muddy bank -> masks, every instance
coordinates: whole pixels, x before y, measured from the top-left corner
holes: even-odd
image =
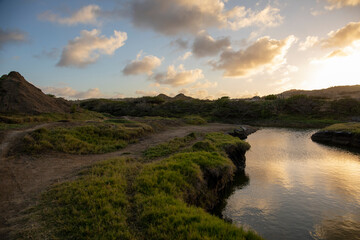
[[[342,146],[356,148],[360,149],[360,135],[345,131],[337,131],[325,130],[321,130],[312,135],[311,138],[313,141],[330,145]]]

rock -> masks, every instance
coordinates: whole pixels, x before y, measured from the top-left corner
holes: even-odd
[[[258,129],[254,127],[246,125],[241,125],[238,129],[234,129],[232,132],[228,132],[229,135],[240,138],[242,140],[246,139],[248,135],[249,135],[257,131]]]

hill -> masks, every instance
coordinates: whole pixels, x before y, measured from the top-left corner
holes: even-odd
[[[352,98],[360,100],[360,85],[354,85],[350,86],[339,86],[331,87],[326,89],[314,90],[292,90],[286,91],[278,95],[285,97],[286,98],[296,95],[304,95],[312,97],[317,97],[324,98],[332,100],[336,100],[346,98]]]
[[[39,89],[34,86],[27,81],[25,79],[20,73],[12,71],[7,75],[3,75],[0,79],[0,113],[23,113],[28,114],[51,113],[64,113],[70,111],[70,103],[63,99],[57,98],[52,97],[45,94]]]

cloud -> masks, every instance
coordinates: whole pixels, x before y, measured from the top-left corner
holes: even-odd
[[[228,10],[225,9],[225,0],[204,0],[200,1],[178,0],[134,0],[130,2],[130,7],[129,11],[132,22],[136,27],[143,28],[148,28],[166,35],[172,35],[180,33],[196,33],[200,30],[211,27],[220,28],[230,28],[234,30],[254,25],[264,27],[275,26],[281,23],[283,18],[279,14],[279,9],[268,6],[260,12],[255,12],[250,9],[238,6]]]
[[[321,41],[321,46],[325,48],[340,47],[345,47],[350,45],[355,42],[355,41],[360,40],[360,22],[350,22],[344,27],[335,31],[331,31],[328,35],[329,36],[328,38]]]
[[[183,38],[177,38],[176,40],[172,41],[171,41],[170,45],[175,46],[181,49],[187,49],[188,47],[189,42],[186,40],[181,39]]]
[[[41,59],[45,58],[46,59],[57,59],[59,55],[59,49],[57,48],[53,48],[50,50],[44,50],[40,53],[33,56],[36,58]]]
[[[296,41],[295,37],[291,35],[285,39],[281,40],[270,39],[269,37],[264,37],[260,38],[254,43],[244,50],[240,50],[236,51],[232,50],[228,50],[222,53],[218,62],[210,62],[211,65],[213,65],[214,69],[223,70],[225,71],[224,74],[225,77],[243,77],[250,76],[266,68],[271,70],[285,63],[286,61],[285,56],[290,46]]]
[[[305,41],[306,42],[303,42],[299,43],[299,50],[301,51],[305,51],[310,48],[317,44],[319,40],[319,38],[315,36],[308,36]]]
[[[68,45],[63,49],[60,61],[58,62],[57,66],[65,66],[84,67],[92,63],[96,62],[100,55],[101,54],[112,55],[115,51],[117,49],[124,45],[127,38],[127,33],[114,30],[114,36],[108,38],[104,36],[100,36],[100,31],[94,29],[90,31],[82,30],[79,37],[77,37],[73,40],[69,41]]]
[[[221,51],[226,49],[230,47],[231,44],[229,38],[223,38],[216,40],[209,35],[204,31],[201,31],[196,37],[192,46],[192,50],[193,54],[197,57],[201,57],[212,56],[216,55]]]
[[[331,10],[340,8],[350,6],[355,6],[360,5],[360,0],[327,0],[327,2],[331,5],[329,5],[325,7],[327,10]]]
[[[327,55],[326,58],[338,57],[342,57],[350,55],[347,53],[343,51],[345,50],[339,49],[337,50],[335,50]]]
[[[131,63],[127,64],[123,70],[123,74],[126,75],[135,75],[144,74],[151,75],[153,74],[153,70],[161,65],[163,59],[159,59],[158,57],[150,55],[146,56],[141,59],[140,58],[142,53],[141,51],[138,55],[136,60],[131,61]]]
[[[0,28],[0,49],[1,49],[5,46],[3,45],[14,43],[22,43],[27,41],[27,35],[26,33],[19,30],[9,30],[11,29],[5,30]]]
[[[203,88],[201,89],[208,88],[214,88],[218,86],[218,83],[216,82],[211,82],[207,80],[206,80],[202,82],[198,82],[191,86],[191,88],[195,89],[198,88]]]
[[[350,57],[347,59],[349,59],[355,58],[356,59],[351,61],[356,62],[357,62],[357,60],[355,56],[360,54],[360,40],[356,41],[355,41],[350,45],[346,47],[338,49],[332,51],[326,55],[320,58],[316,58],[312,59],[311,63],[316,64],[331,61],[331,58],[337,59],[341,58]]]
[[[201,69],[186,70],[183,65],[179,65],[176,70],[175,65],[170,65],[167,70],[167,72],[159,73],[155,74],[151,79],[160,84],[165,84],[170,85],[174,87],[180,86],[192,83],[200,79],[205,78]]]
[[[56,96],[61,97],[73,99],[79,99],[98,98],[102,97],[105,95],[97,88],[88,89],[87,91],[78,91],[70,87],[57,88],[55,87],[46,87],[41,89],[48,94],[52,94]]]
[[[80,24],[97,24],[97,17],[98,17],[101,10],[99,6],[97,5],[87,5],[72,14],[71,16],[67,17],[62,17],[50,11],[47,11],[42,13],[38,15],[38,19],[45,21],[48,21],[70,26]]]
[[[145,96],[155,96],[160,94],[156,91],[148,91],[138,90],[134,92],[138,95]]]
[[[279,25],[283,22],[283,17],[279,13],[280,9],[272,7],[270,5],[261,11],[255,12],[242,6],[238,6],[227,12],[227,17],[234,20],[228,20],[229,27],[233,30],[237,30],[243,28],[251,26],[270,27],[274,27]]]
[[[192,54],[193,53],[189,51],[187,52],[182,56],[181,55],[178,59],[183,61],[190,57]]]

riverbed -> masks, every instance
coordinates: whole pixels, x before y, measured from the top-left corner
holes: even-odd
[[[249,136],[247,140],[251,145],[251,149],[246,154],[246,166],[244,176],[240,178],[233,193],[226,201],[226,205],[222,212],[224,218],[231,219],[234,224],[251,228],[268,240],[279,239],[360,239],[360,154],[347,151],[339,148],[326,146],[313,142],[310,138],[315,130],[302,130],[271,128],[264,128]]]

